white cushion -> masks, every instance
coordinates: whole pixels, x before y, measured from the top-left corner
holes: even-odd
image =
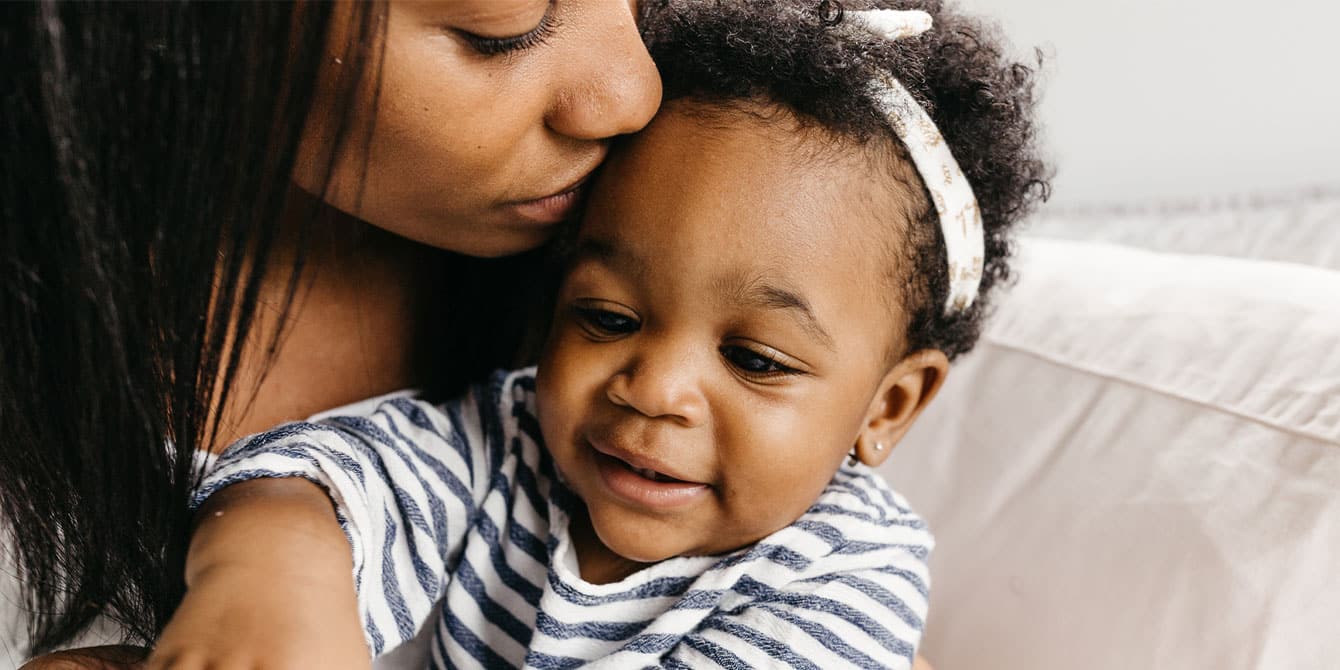
[[[1143,206],[1116,206],[1099,209],[1046,208],[1030,225],[1030,233],[1042,237],[1111,242],[1159,251],[1204,255],[1217,255],[1306,264],[1340,271],[1340,188],[1313,188],[1275,194],[1240,196],[1229,199],[1179,202],[1171,201]]]
[[[932,600],[924,650],[940,670],[987,668],[1007,670],[1170,668],[1334,668],[1340,656],[1340,273],[1293,264],[1151,252],[1101,243],[1027,238],[1016,266],[1022,279],[1005,298],[976,350],[955,365],[943,392],[892,455],[884,472],[928,519],[939,540],[932,562]]]

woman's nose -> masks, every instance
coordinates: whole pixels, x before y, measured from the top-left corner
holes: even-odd
[[[632,3],[625,0],[600,0],[601,8],[589,10],[592,17],[591,32],[584,37],[584,46],[573,55],[585,61],[568,63],[564,69],[572,74],[562,93],[556,96],[547,116],[547,124],[558,133],[581,140],[600,140],[641,130],[657,112],[661,98],[661,82],[659,74],[639,35]]]
[[[614,404],[632,409],[650,418],[666,418],[686,427],[695,427],[703,424],[708,414],[707,403],[692,361],[665,351],[663,355],[645,355],[611,377],[606,388],[607,398]]]

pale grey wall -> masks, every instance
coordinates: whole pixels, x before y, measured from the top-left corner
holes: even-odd
[[[1047,128],[1047,145],[1058,166],[1053,204],[1070,205],[1268,192],[1340,181],[1340,3],[1313,1],[1176,0],[1162,3],[1130,3],[1088,0],[957,0],[963,8],[997,16],[1020,54],[1040,45],[1049,55],[1041,113]]]

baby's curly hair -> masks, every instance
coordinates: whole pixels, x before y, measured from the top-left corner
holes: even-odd
[[[913,94],[938,126],[975,192],[985,229],[984,273],[978,297],[970,309],[949,315],[944,311],[949,285],[947,256],[937,213],[921,180],[906,191],[913,194],[912,218],[893,247],[893,281],[902,286],[909,350],[935,348],[953,358],[972,349],[978,337],[993,287],[1010,278],[1011,231],[1049,192],[1049,170],[1038,154],[1033,113],[1036,98],[1034,68],[1008,59],[997,28],[935,0],[840,3],[828,0],[649,0],[643,2],[643,36],[662,74],[665,102],[685,99],[717,106],[758,100],[773,103],[792,113],[799,124],[868,146],[872,140],[891,147],[901,166],[890,166],[889,175],[914,174],[908,155],[881,112],[871,85],[877,71],[890,72]],[[915,9],[930,13],[934,27],[923,35],[892,42],[843,27],[845,10],[870,8]]]

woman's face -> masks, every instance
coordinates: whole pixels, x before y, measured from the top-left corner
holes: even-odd
[[[338,52],[347,41],[335,35],[313,116],[307,127],[294,179],[305,189],[318,192],[334,146],[339,147],[324,195],[329,203],[372,224],[429,245],[478,256],[499,256],[533,248],[550,237],[558,222],[571,217],[581,197],[580,185],[604,158],[609,138],[641,129],[655,113],[661,93],[659,76],[636,30],[635,3],[628,0],[394,0],[389,3],[378,88],[370,84],[360,87],[357,106],[343,135],[339,134],[340,114],[332,102],[343,62]],[[375,49],[366,71],[377,73]]]

